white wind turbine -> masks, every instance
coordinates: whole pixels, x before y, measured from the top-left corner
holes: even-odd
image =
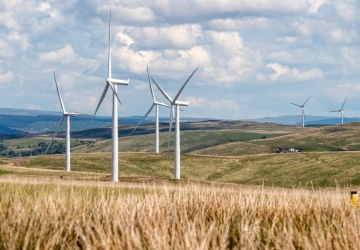
[[[302,127],[306,126],[305,125],[304,121],[305,123],[305,116],[304,107],[307,102],[311,97],[311,95],[304,103],[303,105],[299,105],[294,103],[290,103],[297,106],[301,108],[302,108]]]
[[[331,112],[340,112],[341,114],[341,124],[343,124],[344,116],[343,112],[344,112],[343,108],[345,103],[347,99],[347,98],[346,96],[345,100],[342,105],[340,110],[330,111]]]
[[[109,39],[108,62],[108,77],[106,80],[106,85],[99,102],[96,109],[94,113],[94,118],[98,110],[106,95],[109,86],[111,87],[113,94],[112,122],[112,182],[118,182],[118,111],[117,100],[121,104],[120,98],[117,93],[117,85],[129,85],[129,79],[125,80],[113,79],[111,75],[111,25],[110,27],[111,21],[111,12],[110,10],[109,25]]]
[[[62,117],[56,129],[48,146],[45,152],[45,156],[46,155],[54,139],[60,128],[61,127],[65,117],[66,117],[66,125],[67,123],[66,132],[66,160],[65,169],[66,171],[70,171],[70,117],[80,115],[80,113],[76,112],[67,112],[66,110],[62,99],[60,93],[57,83],[55,73],[53,71],[55,83],[59,99],[63,113]]]
[[[133,134],[135,131],[141,123],[148,115],[152,110],[155,106],[155,152],[158,153],[159,153],[159,112],[158,110],[159,106],[163,106],[170,107],[170,106],[162,102],[160,102],[156,101],[154,93],[150,79],[148,67],[147,68],[147,72],[150,89],[153,101],[153,103],[149,110],[147,112],[142,118],[137,125],[133,131]]]
[[[153,78],[151,78],[160,91],[164,96],[170,103],[171,107],[170,114],[169,135],[168,140],[168,147],[169,149],[170,137],[170,133],[172,128],[173,118],[173,108],[175,105],[176,109],[176,113],[175,134],[175,150],[174,155],[175,153],[174,166],[174,178],[176,179],[180,179],[180,106],[188,106],[188,102],[184,102],[180,101],[177,100],[181,93],[184,88],[194,74],[197,70],[199,68],[196,68],[193,72],[188,78],[179,90],[173,99],[155,82]]]

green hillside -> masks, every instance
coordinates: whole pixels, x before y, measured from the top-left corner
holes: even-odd
[[[255,140],[244,142],[237,142],[219,145],[212,147],[204,148],[193,152],[193,153],[209,155],[242,155],[264,153],[272,153],[277,148],[287,148],[292,147],[298,149],[302,152],[315,152],[338,151],[355,151],[360,150],[360,141],[357,139],[360,138],[360,123],[351,123],[347,124],[317,128],[307,128],[305,131],[299,128],[300,132],[263,140]]]
[[[273,124],[264,124],[241,122],[226,122],[215,121],[203,123],[188,123],[183,126],[188,126],[181,134],[182,161],[181,174],[182,180],[205,181],[254,185],[278,186],[282,187],[305,186],[324,187],[339,185],[360,185],[360,150],[360,143],[357,139],[360,135],[360,123],[354,123],[338,126],[303,128],[292,126],[284,126]],[[64,154],[30,157],[2,159],[0,175],[12,175],[53,176],[57,178],[88,178],[96,180],[110,180],[111,150],[111,139],[82,139],[74,138],[72,142],[72,154],[71,167],[73,172],[66,174],[63,170],[65,158]],[[166,160],[167,132],[162,132],[160,137],[162,154],[153,154],[154,133],[151,133],[152,126],[148,125],[141,128],[140,135],[119,137],[120,159],[120,178],[153,178],[167,182],[173,178],[173,153],[169,152],[169,160]],[[43,145],[43,141],[49,141],[48,137],[36,137],[4,140],[1,145],[11,145],[22,150]],[[275,154],[274,149],[279,148],[293,147],[300,149],[301,153],[283,154]]]
[[[360,185],[360,152],[325,152],[320,153],[276,154],[269,154],[235,157],[204,156],[189,154],[182,155],[181,162],[181,172],[182,180],[206,181],[252,185],[259,185],[289,187],[297,186],[318,187]],[[90,177],[100,180],[110,180],[111,153],[93,153],[91,154],[72,154],[72,172],[68,173],[63,172],[65,155],[57,155],[17,158],[5,159],[0,167],[2,175],[15,175],[17,171],[23,171],[19,174],[36,176],[36,170],[40,171],[37,175],[45,175],[38,169],[47,170],[46,175],[64,176],[68,178],[81,174],[82,178]],[[119,172],[121,177],[155,178],[165,180],[173,179],[173,156],[166,160],[166,154],[142,153],[120,153]],[[26,168],[6,168],[10,165],[15,166],[22,166]]]

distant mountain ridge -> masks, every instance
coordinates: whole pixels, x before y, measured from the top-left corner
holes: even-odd
[[[268,117],[252,119],[247,119],[250,121],[259,122],[263,123],[266,122],[271,123],[275,123],[287,125],[301,125],[302,123],[302,116],[300,115],[287,115],[283,116],[273,117]],[[317,116],[312,116],[308,115],[307,114],[305,122],[305,126],[312,125],[333,125],[340,124],[341,122],[340,117]],[[360,117],[351,117],[349,118],[344,118],[344,123],[355,122],[356,122],[360,121]]]
[[[6,108],[0,108],[0,115],[9,115],[26,116],[30,116],[49,115],[60,116],[63,114],[60,112],[51,111],[35,110],[24,109]]]
[[[0,108],[0,134],[14,134],[27,132],[28,133],[41,133],[54,131],[57,125],[60,120],[61,112],[34,110],[22,109]],[[109,127],[112,123],[111,117],[97,116],[89,127],[93,116],[79,116],[73,118],[71,122],[71,131],[79,131],[94,128]],[[255,119],[243,119],[243,121],[252,121],[262,123],[274,123],[286,125],[302,125],[302,119],[301,115],[284,115],[286,116],[271,117],[267,117]],[[340,117],[314,116],[306,116],[305,126],[326,125],[333,125],[340,124]],[[119,125],[135,125],[141,120],[142,116],[119,117]],[[181,122],[193,122],[215,120],[217,119],[198,118],[185,118],[181,118]],[[360,121],[360,118],[356,117],[345,118],[344,122],[347,123]],[[147,117],[142,123],[143,125],[147,124],[154,123],[155,119],[154,117]],[[170,122],[168,117],[159,117],[160,122],[166,123]],[[217,120],[232,121],[229,119],[218,119]],[[64,124],[60,130],[65,130],[65,122]]]
[[[62,114],[61,112],[22,109],[0,108],[0,134],[26,133],[43,133],[55,130],[61,118]],[[90,116],[76,116],[71,119],[71,131],[77,131],[91,129],[91,128],[108,127],[112,125],[112,117],[96,116],[92,122],[93,116],[89,115]],[[119,125],[135,125],[141,120],[142,116],[119,117]],[[147,117],[141,124],[145,124],[154,123],[155,118],[151,117]],[[206,120],[208,119],[196,118],[182,118],[181,121],[199,121]],[[159,118],[160,122],[169,122],[168,117]],[[66,123],[64,123],[60,129],[61,131],[66,129]]]

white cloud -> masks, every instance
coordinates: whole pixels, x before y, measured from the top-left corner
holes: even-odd
[[[128,24],[145,23],[151,22],[155,20],[157,16],[153,13],[152,9],[146,6],[127,6],[124,4],[119,5],[111,6],[112,16],[114,20],[118,20],[122,23]],[[97,7],[97,11],[109,13],[108,12],[110,8],[111,7],[103,5],[105,6]]]
[[[360,70],[360,49],[358,48],[341,48],[341,50],[340,51],[342,60],[347,63],[345,64],[342,70],[342,71],[344,74],[348,74],[352,75],[355,72],[359,72]]]
[[[12,30],[19,30],[21,29],[21,25],[17,22],[12,11],[8,11],[0,13],[0,24],[6,27],[7,29]]]
[[[49,8],[51,8],[49,3],[45,2],[41,2],[40,4],[39,2],[38,10],[42,12],[46,12],[47,11],[51,9]]]
[[[349,23],[356,22],[354,21],[358,20],[358,11],[360,6],[359,2],[355,0],[346,1],[342,1],[336,0],[334,4],[337,15],[345,21]]]
[[[279,64],[275,63],[269,63],[271,64],[267,64],[266,67],[272,69],[275,73],[269,75],[271,81],[275,81],[276,80],[280,77],[287,74],[290,70],[290,69]]]
[[[116,39],[121,43],[127,46],[129,46],[134,43],[134,41],[131,37],[126,34],[122,33],[117,33],[116,35]]]
[[[3,1],[0,1],[0,10],[8,10],[13,9],[21,5],[23,1],[24,0],[13,0],[9,1],[5,0],[1,0]]]
[[[184,99],[189,102],[189,105],[193,108],[208,109],[212,111],[219,111],[231,109],[234,111],[236,110],[240,110],[240,107],[235,100],[210,100],[204,97],[189,97]]]
[[[318,68],[314,68],[307,70],[300,70],[296,68],[289,68],[285,66],[281,65],[277,63],[270,63],[265,66],[273,71],[273,72],[269,74],[262,74],[262,73],[257,75],[257,79],[260,81],[265,81],[269,80],[273,82],[276,81],[282,80],[283,81],[293,81],[291,80],[303,81],[319,79],[323,79],[324,77],[323,72]]]
[[[25,34],[21,34],[17,32],[11,32],[7,37],[8,41],[9,41],[13,44],[17,44],[19,48],[23,51],[26,51],[27,49],[30,45],[28,39],[28,38]]]
[[[271,59],[278,61],[284,61],[282,62],[293,61],[294,59],[294,55],[288,51],[281,51],[277,52],[274,52],[269,55],[268,58]]]
[[[4,60],[4,58],[8,59],[14,56],[15,54],[15,52],[8,43],[2,40],[0,40],[0,55]]]
[[[66,44],[65,47],[58,50],[45,53],[39,53],[39,60],[41,61],[45,61],[56,62],[64,64],[72,63],[72,62],[76,61],[77,57],[77,56],[73,50],[71,45],[70,44]]]
[[[199,25],[194,25],[185,24],[181,25],[176,25],[169,27],[147,27],[139,29],[132,29],[128,31],[131,38],[139,43],[137,46],[143,49],[182,49],[187,49],[191,47],[196,45],[197,41],[202,38],[201,29]]]
[[[266,30],[271,28],[271,29],[275,28],[271,25],[271,19],[262,17],[248,17],[244,18],[238,19],[237,18],[215,19],[211,19],[207,24],[208,27],[214,30],[221,31],[228,31],[249,30]]]
[[[314,14],[317,13],[319,8],[323,5],[327,3],[327,0],[308,0],[310,6],[309,7],[308,13],[310,14]]]
[[[278,114],[284,112],[270,106],[277,101],[275,96],[288,96],[312,91],[330,95],[325,89],[340,82],[355,89],[360,73],[360,53],[357,45],[360,41],[360,34],[357,28],[359,21],[357,13],[359,2],[354,0],[299,0],[295,1],[263,0],[230,0],[208,1],[195,0],[181,1],[157,0],[152,1],[138,0],[115,1],[111,0],[69,1],[0,1],[0,52],[1,78],[24,83],[19,92],[19,85],[5,85],[11,89],[6,93],[0,90],[0,100],[2,106],[25,106],[32,102],[35,107],[50,108],[42,98],[47,101],[56,96],[51,73],[54,68],[59,75],[59,81],[70,106],[85,108],[96,103],[102,90],[107,73],[108,19],[109,9],[112,8],[112,64],[114,77],[122,79],[130,78],[130,86],[123,90],[124,96],[123,114],[144,113],[147,98],[151,99],[147,88],[146,65],[150,66],[150,71],[169,93],[176,93],[178,86],[196,67],[200,67],[187,88],[195,99],[186,115],[197,115],[205,112],[202,116],[235,116],[235,112],[225,112],[240,108],[240,101],[229,101],[241,96],[251,108],[252,116],[256,117],[258,112]],[[83,93],[80,98],[71,103],[76,93]],[[30,100],[29,93],[43,97]],[[263,98],[251,94],[261,90]],[[107,103],[101,112],[108,114]],[[88,103],[82,96],[96,100]],[[264,102],[267,106],[266,112],[261,106]],[[203,107],[207,105],[212,108],[211,112]],[[303,82],[317,82],[310,86]],[[54,102],[54,108],[59,109],[58,103]],[[35,89],[41,89],[43,93],[36,93]],[[85,85],[88,91],[82,92]],[[225,107],[223,113],[219,107]],[[139,94],[140,90],[147,92]],[[261,104],[256,103],[261,98]]]
[[[1,74],[0,75],[0,83],[3,84],[7,84],[14,79],[14,75],[13,72],[9,71],[5,72],[7,73]]]
[[[135,73],[143,73],[145,70],[150,61],[157,56],[157,52],[145,51],[136,51],[131,49],[127,47],[121,47],[113,50],[114,59],[118,64],[122,70],[129,71]]]

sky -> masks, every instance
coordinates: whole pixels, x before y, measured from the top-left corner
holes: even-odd
[[[117,0],[113,1],[101,0],[36,1],[32,0],[0,0],[0,107],[57,111],[61,111],[52,72],[56,72],[57,80],[67,111],[72,111],[93,114],[106,83],[107,73],[109,12],[111,8],[112,77],[125,80],[130,79],[129,86],[118,86],[118,93],[123,105],[119,107],[119,116],[143,116],[152,104],[146,69],[148,65],[152,78],[171,96],[175,96],[178,90],[192,72],[199,67],[179,97],[180,101],[189,101],[189,106],[183,108],[182,117],[229,119],[237,120],[286,115],[301,115],[301,109],[290,103],[302,104],[311,96],[305,107],[306,115],[334,116],[341,115],[328,112],[339,109],[347,96],[344,108],[345,117],[360,116],[360,15],[360,1],[356,0],[206,0]],[[109,92],[98,112],[99,115],[111,116],[112,96]],[[160,107],[160,114],[163,118],[169,115],[169,109]],[[159,91],[155,91],[156,99],[166,102]]]

